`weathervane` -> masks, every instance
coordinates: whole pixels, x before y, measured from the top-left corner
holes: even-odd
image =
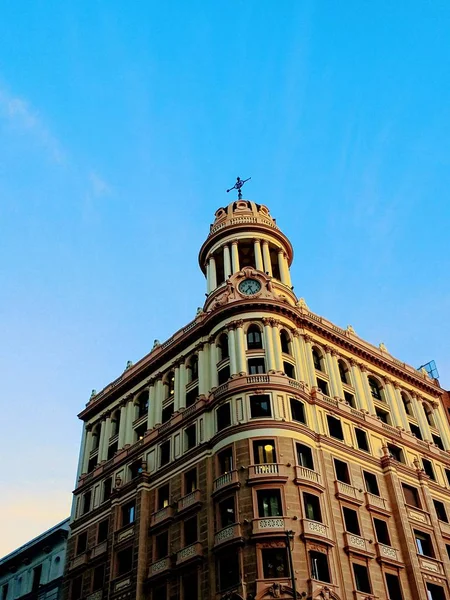
[[[245,180],[241,180],[238,176],[235,184],[232,188],[225,190],[228,192],[227,193],[235,189],[238,191],[238,200],[242,200],[242,192],[241,190],[244,184],[251,179],[251,177]]]

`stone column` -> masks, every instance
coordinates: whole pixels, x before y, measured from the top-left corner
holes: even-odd
[[[448,422],[444,414],[443,416],[443,410],[442,406],[438,400],[435,410],[434,408],[434,413],[437,427],[441,437],[444,447],[448,451],[450,448],[450,441],[448,431]]]
[[[239,257],[238,248],[238,241],[237,239],[232,241],[231,251],[232,263],[232,269],[233,273],[236,273],[240,271]]]
[[[280,248],[278,251],[278,263],[280,274],[281,282],[286,285],[289,285],[288,276],[286,271],[287,271],[285,262],[284,253],[283,249]]]
[[[147,430],[153,429],[155,422],[156,415],[155,412],[155,384],[154,380],[150,380],[148,389],[149,395],[148,403],[147,424]]]
[[[120,414],[119,434],[118,441],[118,449],[122,449],[126,442],[127,420],[127,407],[125,402],[121,405]]]
[[[98,456],[97,463],[100,463],[102,459],[103,454],[103,450],[105,442],[105,417],[102,417],[100,424],[100,432],[99,439],[98,452]]]
[[[206,273],[207,289],[207,293],[208,295],[211,291],[210,274],[210,270],[209,259],[206,263]]]
[[[253,240],[254,244],[255,264],[257,270],[264,271],[263,260],[262,252],[261,247],[260,241],[259,239],[255,239]]]
[[[297,329],[292,332],[292,341],[293,353],[296,365],[296,375],[298,380],[302,381],[307,383],[307,378],[304,372],[304,363],[302,359],[302,352],[299,339],[300,335]]]
[[[305,346],[305,353],[308,370],[310,381],[310,387],[317,387],[317,382],[316,378],[315,369],[312,356],[312,338],[308,334],[304,334],[304,335],[300,337],[300,341],[303,339]]]
[[[109,440],[111,436],[111,429],[112,425],[111,421],[111,417],[112,416],[108,415],[105,421],[102,425],[102,433],[104,429],[103,443],[101,449],[101,454],[99,454],[99,462],[107,460],[109,443]]]
[[[424,407],[422,401],[418,398],[418,409],[417,413],[420,426],[424,440],[432,442],[432,434],[425,414]]]
[[[263,318],[264,334],[264,345],[266,353],[267,369],[268,372],[277,370],[276,365],[275,353],[273,345],[273,339],[272,332],[271,319]]]
[[[134,431],[132,425],[135,419],[136,409],[133,398],[131,398],[127,404],[127,418],[126,439],[125,443],[131,445],[134,440]]]
[[[268,241],[264,240],[263,239],[262,246],[263,258],[264,266],[264,270],[269,276],[273,276],[272,270],[269,247]]]
[[[271,323],[272,331],[272,335],[274,354],[274,361],[276,366],[276,370],[282,372],[284,371],[283,364],[281,342],[280,337],[279,322],[273,319]]]
[[[364,365],[360,365],[360,369],[362,385],[365,395],[368,408],[370,414],[375,415],[375,408],[368,380],[367,371]]]
[[[330,393],[331,397],[344,397],[339,395],[339,390],[336,379],[336,374],[334,368],[334,362],[331,353],[331,348],[327,346],[325,348],[325,360],[327,367],[328,377],[329,375]]]
[[[81,473],[87,473],[90,453],[92,446],[92,430],[91,426],[86,425],[85,428],[86,433],[85,438],[84,450],[83,457]]]
[[[228,245],[225,245],[223,251],[224,266],[224,270],[225,282],[228,278],[232,273],[231,260],[230,249]]]
[[[285,272],[287,283],[287,285],[291,288],[292,288],[292,284],[289,265],[288,258],[288,256],[286,252],[284,252],[284,258]]]
[[[338,364],[338,353],[333,349],[331,349],[330,364],[333,370],[335,379],[335,387],[337,392],[337,396],[342,399],[344,399],[344,391],[340,375]]]
[[[161,423],[162,419],[162,406],[164,398],[164,387],[160,373],[159,375],[158,373],[155,385],[155,400],[154,415],[155,423]]]
[[[404,427],[404,422],[402,418],[402,413],[404,412],[403,407],[404,406],[400,407],[394,390],[393,381],[388,378],[385,378],[385,387],[386,399],[389,406],[391,410],[391,414],[393,417],[393,425],[405,428]]]
[[[198,357],[199,379],[199,395],[207,395],[209,390],[209,383],[208,370],[205,349],[203,344],[200,344],[198,348]]]
[[[364,410],[368,412],[368,406],[365,391],[363,387],[357,362],[350,358],[350,362],[353,378],[356,395],[356,401],[360,409]]]
[[[245,337],[243,329],[244,322],[241,320],[235,323],[236,327],[235,336],[236,346],[237,368],[238,373],[246,374],[247,372],[246,352]]]
[[[209,260],[210,270],[210,282],[211,288],[210,286],[210,291],[214,291],[217,287],[217,280],[216,269],[215,258],[211,255]]]
[[[411,394],[411,400],[413,407],[413,412],[416,417],[419,428],[421,432],[423,438],[426,439],[426,429],[424,423],[424,418],[423,409],[416,394]]]
[[[180,358],[181,361],[179,367],[179,408],[186,408],[186,384],[187,378],[186,367],[184,357]]]
[[[230,325],[228,332],[229,353],[230,367],[230,375],[235,375],[238,373],[237,366],[236,343],[235,333],[234,326]]]
[[[396,382],[392,382],[394,400],[398,408],[399,414],[401,421],[401,425],[405,431],[410,431],[409,424],[406,411],[402,400],[400,388]]]
[[[176,363],[174,369],[174,412],[178,411],[180,404],[180,377],[179,370],[180,372],[179,363]]]
[[[210,375],[211,389],[218,387],[218,375],[217,364],[218,360],[217,349],[214,338],[211,337],[208,341],[209,345],[210,370]]]

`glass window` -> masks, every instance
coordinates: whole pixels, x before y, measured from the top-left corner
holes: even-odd
[[[168,422],[171,418],[174,412],[174,404],[172,403],[163,408],[162,413],[162,423],[164,423]]]
[[[124,526],[134,522],[135,520],[135,503],[134,501],[124,505],[122,508],[122,526]]]
[[[254,464],[261,464],[276,463],[276,454],[274,442],[273,440],[256,440],[253,442],[254,458]]]
[[[337,480],[347,484],[351,484],[349,471],[348,464],[344,462],[334,458],[334,463],[336,475]]]
[[[83,515],[90,511],[91,503],[91,495],[92,497],[91,491],[89,491],[84,494],[83,498],[82,507],[82,513]]]
[[[78,555],[86,551],[87,547],[87,533],[86,531],[78,535],[77,539],[76,550],[76,554]]]
[[[305,518],[316,521],[322,522],[322,517],[321,513],[320,500],[318,496],[309,493],[303,492],[303,500],[305,512]]]
[[[327,419],[329,432],[330,436],[343,441],[344,439],[342,425],[340,420],[330,415],[327,415]]]
[[[169,547],[169,535],[167,530],[155,537],[155,554],[157,560],[164,558],[168,555]]]
[[[317,386],[322,393],[323,394],[327,396],[329,396],[328,384],[326,381],[319,378],[317,378]]]
[[[317,349],[313,348],[312,353],[313,361],[315,369],[323,372],[324,371],[323,366],[323,360],[322,356]]]
[[[105,573],[105,564],[97,566],[94,570],[92,592],[94,592],[103,589]]]
[[[303,402],[300,401],[294,398],[289,398],[290,402],[291,414],[293,420],[306,424],[305,408]]]
[[[232,448],[230,447],[218,453],[218,467],[219,471],[218,475],[222,475],[228,473],[233,470],[233,457]]]
[[[380,493],[376,475],[372,473],[364,471],[363,470],[363,475],[365,483],[366,491],[373,495],[380,496]]]
[[[137,402],[138,406],[138,418],[142,417],[148,413],[149,399],[149,393],[148,391],[144,391],[139,397]]]
[[[297,460],[299,465],[309,469],[314,470],[314,464],[312,452],[311,448],[303,444],[298,443],[296,444],[297,456]]]
[[[280,339],[282,352],[286,354],[291,354],[290,349],[290,343],[288,335],[287,335],[286,331],[282,330],[280,333]]]
[[[368,570],[366,566],[358,563],[353,563],[353,569],[355,580],[356,589],[361,592],[367,593],[371,593],[371,587],[370,583]]]
[[[32,588],[32,592],[34,592],[38,591],[41,582],[42,570],[42,564],[38,564],[33,570]]]
[[[349,376],[348,369],[344,361],[340,360],[339,359],[338,364],[339,372],[341,381],[345,384],[350,385],[350,381]]]
[[[131,571],[132,567],[132,548],[127,548],[117,553],[117,576],[120,576]]]
[[[229,380],[230,376],[230,367],[227,365],[218,371],[218,381],[219,385],[221,385],[225,383]]]
[[[160,465],[161,467],[169,463],[170,461],[170,440],[167,440],[160,445]]]
[[[419,494],[417,489],[413,487],[406,484],[402,484],[403,491],[405,499],[405,503],[409,505],[414,507],[421,508],[421,504]]]
[[[345,506],[342,508],[344,517],[345,528],[347,532],[352,533],[358,536],[362,535],[361,534],[360,529],[357,512]]]
[[[403,404],[406,414],[410,416],[414,416],[411,400],[403,391],[401,394],[401,396]]]
[[[218,504],[219,522],[220,528],[224,528],[235,523],[236,523],[236,517],[235,496],[228,497]]]
[[[82,597],[83,585],[83,576],[81,575],[72,580],[71,589],[71,600],[78,600]]]
[[[234,586],[237,586],[240,582],[239,554],[235,551],[229,551],[229,552],[222,554],[217,558],[218,588],[220,590],[226,590]]]
[[[283,515],[282,503],[281,498],[281,494],[279,489],[267,489],[263,490],[257,490],[258,514],[259,517],[274,517]]]
[[[259,374],[263,374],[266,373],[265,360],[264,358],[260,357],[256,358],[249,358],[248,361],[248,373],[251,375]]]
[[[438,519],[444,522],[448,522],[448,519],[444,503],[435,499],[433,499],[433,501],[435,509]]]
[[[184,433],[185,437],[185,447],[186,451],[191,449],[195,447],[196,443],[196,425],[194,424],[186,428]]]
[[[426,584],[427,590],[427,600],[446,600],[446,595],[443,588],[441,586],[427,582]]]
[[[375,409],[376,416],[384,423],[389,424],[391,424],[391,419],[389,411],[385,410],[382,409],[376,406]]]
[[[199,390],[198,386],[195,387],[189,390],[190,391],[186,393],[186,407],[190,407],[190,406],[194,405],[199,395]]]
[[[405,463],[404,455],[402,449],[394,444],[388,443],[387,446],[389,451],[390,457],[397,461],[398,462]]]
[[[105,519],[98,524],[97,537],[97,543],[100,543],[107,540],[109,531],[109,519]]]
[[[411,432],[417,439],[422,440],[422,434],[420,428],[416,425],[410,422],[409,424]]]
[[[231,426],[231,406],[229,402],[218,407],[216,412],[217,416],[217,430],[220,431],[227,427]]]
[[[331,583],[331,581],[328,564],[328,559],[326,554],[321,552],[314,551],[310,551],[309,553],[311,573],[311,578],[317,580],[322,581],[327,583]]]
[[[386,581],[386,585],[388,592],[388,600],[403,600],[403,595],[401,589],[400,580],[398,576],[394,574],[390,573],[386,573],[385,576]]]
[[[431,480],[436,480],[434,470],[432,463],[428,460],[424,458],[422,458],[422,462],[425,473],[429,476]]]
[[[184,474],[184,493],[187,494],[193,492],[197,489],[197,470],[198,469],[194,468]]]
[[[250,404],[251,418],[272,417],[271,408],[270,395],[265,394],[263,395],[256,395],[250,396]]]
[[[263,577],[266,579],[289,577],[289,571],[287,557],[287,553],[285,548],[266,548],[261,550],[263,567]]]
[[[355,432],[358,448],[363,451],[369,452],[370,451],[368,441],[367,434],[364,430],[357,428],[355,428]]]
[[[295,374],[295,370],[294,366],[290,363],[285,361],[283,361],[283,370],[287,377],[291,379],[296,379]]]
[[[356,402],[355,397],[352,393],[345,391],[344,392],[344,399],[351,407],[356,409]]]
[[[183,600],[199,600],[198,589],[198,576],[197,571],[192,571],[182,575]]]
[[[381,387],[377,380],[374,378],[369,376],[368,379],[370,389],[372,397],[377,400],[382,400]]]
[[[422,555],[434,558],[434,552],[432,544],[430,534],[416,530],[414,530],[414,534],[416,542],[417,550],[420,555]]]
[[[374,518],[374,525],[376,536],[378,542],[384,545],[390,546],[391,544],[388,527],[387,523],[385,520]]]
[[[198,532],[197,515],[188,519],[183,522],[184,526],[184,545],[187,546],[193,544],[197,542],[198,536]]]
[[[227,358],[229,358],[229,352],[228,335],[226,334],[222,334],[219,338],[218,344],[219,352],[219,360],[223,360]]]
[[[248,349],[262,349],[262,339],[261,332],[257,326],[253,325],[248,328],[247,334],[247,345]]]
[[[160,510],[168,506],[170,502],[170,486],[168,483],[158,488],[157,493],[157,510]]]
[[[433,443],[442,450],[445,450],[441,437],[438,435],[432,434]]]

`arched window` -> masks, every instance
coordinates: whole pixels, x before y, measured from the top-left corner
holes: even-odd
[[[217,344],[218,350],[219,348],[219,361],[229,358],[229,347],[228,336],[226,333],[222,333],[219,338]]]
[[[187,366],[188,374],[188,383],[190,383],[197,380],[198,378],[198,356],[194,354],[189,360],[186,366]]]
[[[149,399],[149,394],[148,390],[142,392],[139,396],[137,401],[138,411],[138,418],[140,418],[144,415],[148,413]]]
[[[406,413],[410,416],[414,416],[411,399],[410,398],[405,392],[401,392],[401,396],[403,405]]]
[[[164,380],[165,392],[165,397],[166,399],[173,395],[174,393],[174,386],[175,378],[174,371],[170,371],[166,376]]]
[[[339,360],[338,362],[338,366],[341,382],[348,385],[351,385],[350,381],[349,372],[348,368],[346,364],[343,360]]]
[[[435,428],[437,426],[436,425],[434,417],[433,410],[428,404],[424,402],[423,407],[425,415],[427,421],[430,426]]]
[[[286,331],[285,330],[281,330],[280,335],[281,348],[283,353],[291,355],[290,344],[290,339]]]
[[[376,400],[383,401],[382,390],[382,388],[380,384],[374,377],[370,376],[369,375],[368,379],[370,390],[372,397]]]
[[[323,364],[323,356],[321,352],[316,348],[312,348],[312,356],[315,369],[319,371],[325,372]]]
[[[251,325],[247,332],[247,345],[248,349],[262,349],[262,338],[260,329],[255,325]]]
[[[118,410],[113,413],[111,421],[112,422],[111,437],[115,436],[119,433],[120,421],[120,410]]]

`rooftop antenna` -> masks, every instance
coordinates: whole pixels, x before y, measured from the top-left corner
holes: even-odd
[[[238,200],[242,200],[242,191],[241,191],[244,184],[251,179],[251,177],[242,181],[238,176],[236,182],[232,188],[225,190],[228,192],[227,193],[235,189],[238,191]]]

